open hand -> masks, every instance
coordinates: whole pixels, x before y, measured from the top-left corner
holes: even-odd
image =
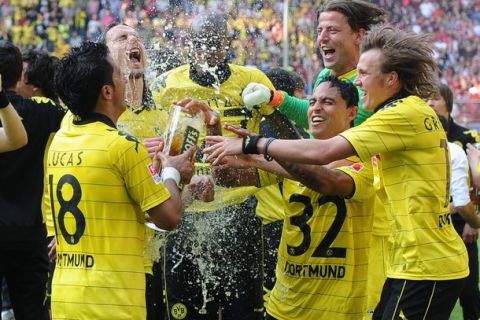
[[[214,111],[206,104],[197,100],[194,100],[190,98],[187,98],[180,101],[174,102],[174,104],[182,107],[185,112],[192,114],[196,114],[202,112],[205,118],[205,122],[207,126],[213,126],[217,124],[219,119],[218,114]]]
[[[221,136],[206,136],[206,142],[208,146],[203,152],[208,155],[207,160],[214,165],[220,164],[223,158],[227,156],[242,155],[242,144],[243,142],[241,138],[228,138]]]

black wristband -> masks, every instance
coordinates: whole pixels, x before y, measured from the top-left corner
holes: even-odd
[[[262,138],[262,136],[245,136],[247,137],[243,137],[242,144],[242,150],[243,154],[259,154],[257,149],[257,145],[260,138]]]
[[[266,161],[271,161],[274,159],[268,153],[268,148],[271,143],[276,139],[272,137],[271,137],[269,138],[268,138],[265,144],[264,151],[264,157]]]
[[[5,92],[5,90],[1,90],[3,91],[0,91],[0,109],[6,108],[10,103]]]

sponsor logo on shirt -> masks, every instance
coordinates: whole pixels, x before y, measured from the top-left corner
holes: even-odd
[[[160,184],[162,181],[161,177],[155,168],[154,169],[153,163],[147,166],[151,176],[152,176],[153,180],[154,180],[155,184]]]
[[[360,163],[356,163],[348,167],[350,169],[353,171],[358,172],[362,171],[364,167],[364,165]]]

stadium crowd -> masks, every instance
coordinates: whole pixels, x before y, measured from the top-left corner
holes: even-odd
[[[94,39],[112,22],[118,20],[145,31],[145,38],[172,47],[183,48],[186,40],[185,31],[194,16],[206,10],[222,9],[232,14],[230,23],[235,39],[231,56],[234,62],[244,65],[254,65],[264,70],[282,65],[283,31],[282,17],[283,1],[276,0],[222,1],[211,0],[195,1],[180,0],[114,1],[84,0],[79,1],[65,0],[3,0],[0,13],[0,37],[11,41],[22,48],[42,48],[59,55],[64,54],[70,46],[77,46],[85,39]],[[477,105],[470,102],[480,98],[480,59],[477,54],[480,43],[480,5],[477,1],[461,0],[452,1],[444,0],[401,0],[373,0],[389,12],[389,21],[403,29],[431,33],[435,40],[435,46],[443,80],[454,90],[456,101],[465,101],[472,117]],[[306,79],[308,91],[312,87],[314,79],[322,68],[319,52],[315,52],[314,39],[315,9],[323,1],[294,0],[290,1],[289,40],[291,48],[289,61],[292,68]]]

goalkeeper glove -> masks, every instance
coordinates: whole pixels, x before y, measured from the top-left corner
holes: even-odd
[[[271,90],[263,84],[257,83],[249,83],[245,88],[242,93],[242,98],[245,105],[249,110],[253,108],[259,109],[262,114],[266,115],[270,115],[283,101],[285,97],[283,91]]]

